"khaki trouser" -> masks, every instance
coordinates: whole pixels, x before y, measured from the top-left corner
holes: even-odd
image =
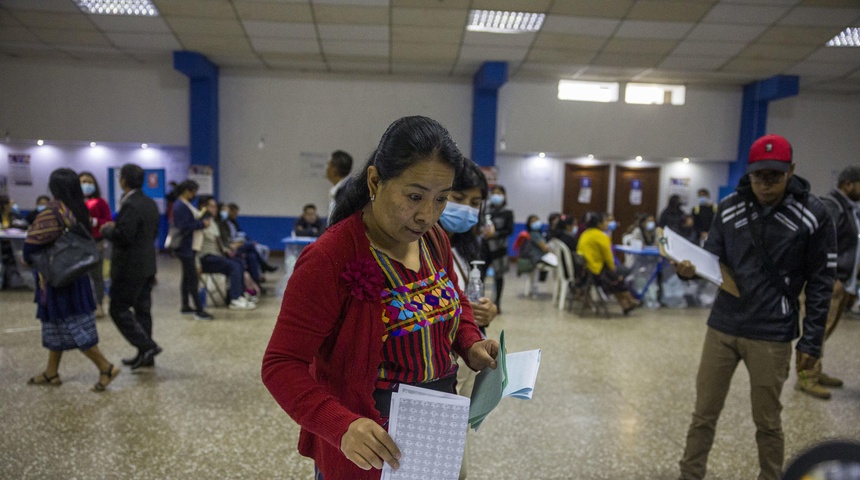
[[[799,379],[813,383],[818,383],[818,378],[822,370],[822,360],[824,351],[824,344],[834,331],[847,307],[851,305],[856,301],[857,297],[844,289],[844,285],[839,279],[834,284],[831,301],[827,317],[824,337],[822,345],[821,356],[817,359],[798,353],[796,360],[796,369]],[[803,310],[800,314],[806,314]]]
[[[781,426],[781,406],[780,397],[783,385],[788,376],[791,360],[791,343],[754,340],[725,334],[709,327],[706,334],[697,378],[695,411],[687,434],[685,451],[679,467],[683,479],[701,479],[705,476],[708,456],[714,440],[716,425],[728,393],[732,377],[739,361],[743,360],[750,377],[750,392],[753,419],[756,426],[756,438],[760,468],[758,480],[776,480],[780,477],[784,456],[784,438]]]

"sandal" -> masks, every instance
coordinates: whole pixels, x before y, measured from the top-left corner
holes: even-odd
[[[93,391],[97,392],[101,392],[105,391],[108,384],[112,382],[115,378],[121,371],[119,368],[112,364],[110,364],[109,368],[104,371],[100,371],[100,377],[98,382],[93,386]],[[101,378],[102,376],[107,377],[107,383],[102,383]]]
[[[29,385],[37,385],[54,386],[58,386],[62,384],[61,380],[58,373],[51,377],[47,376],[45,372],[44,372],[36,376],[30,378],[27,383]]]

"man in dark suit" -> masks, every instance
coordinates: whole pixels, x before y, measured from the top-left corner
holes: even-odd
[[[102,236],[113,243],[113,254],[111,262],[110,315],[122,335],[139,350],[135,357],[123,359],[123,363],[130,366],[132,370],[154,366],[154,357],[162,351],[152,338],[151,292],[155,282],[156,264],[155,242],[158,233],[159,213],[156,203],[141,191],[144,180],[144,170],[136,164],[125,164],[120,171],[120,186],[123,192],[116,221],[104,224],[101,228]]]

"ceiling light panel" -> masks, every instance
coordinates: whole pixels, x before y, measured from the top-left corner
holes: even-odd
[[[850,27],[841,32],[826,43],[826,46],[831,47],[860,47],[860,27]]]
[[[467,26],[467,31],[497,33],[506,33],[510,34],[539,31],[545,19],[545,14],[541,13],[499,11],[489,10],[471,10],[469,14],[469,22]]]
[[[158,16],[159,12],[150,0],[73,0],[82,12],[91,14],[104,15],[121,15],[144,16]]]

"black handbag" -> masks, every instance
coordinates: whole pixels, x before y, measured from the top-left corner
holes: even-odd
[[[55,288],[61,288],[69,285],[93,268],[99,261],[98,251],[94,240],[88,231],[81,227],[81,223],[75,223],[64,231],[51,246],[32,255],[35,267],[49,285]]]

